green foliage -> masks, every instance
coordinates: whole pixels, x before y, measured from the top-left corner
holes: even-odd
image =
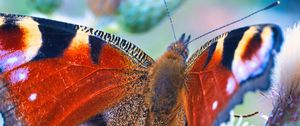
[[[61,5],[62,1],[63,0],[28,0],[28,5],[40,12],[46,14],[50,14],[52,13]]]
[[[32,12],[32,8],[29,8],[26,3],[27,3],[27,1],[19,0],[0,0],[0,8],[1,8],[0,12],[3,13],[9,13],[14,12],[12,13],[26,14],[30,12],[31,10]]]
[[[126,30],[130,32],[138,33],[141,32],[145,32],[149,30],[160,22],[161,22],[163,18],[167,16],[167,13],[166,8],[162,0],[122,0],[119,7],[119,21],[122,27]],[[182,4],[184,0],[166,0],[169,8],[171,12],[175,12],[174,11],[178,6]]]

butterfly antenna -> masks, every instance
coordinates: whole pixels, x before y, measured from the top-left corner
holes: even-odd
[[[280,4],[280,1],[277,1],[265,7],[250,14],[244,17],[239,19],[227,24],[212,30],[208,32],[201,35],[200,36],[193,39],[189,42],[186,44],[188,44],[196,40],[209,34],[216,31],[231,25],[241,21],[254,15],[260,12],[274,7]]]
[[[244,115],[234,115],[235,118],[240,118],[240,117],[244,118],[248,118],[256,115],[260,113],[259,112],[255,112],[250,114]]]
[[[177,39],[174,26],[173,23],[173,22],[168,6],[166,0],[163,0],[166,8],[167,14],[169,18],[170,23],[172,30],[175,41],[177,41]]]

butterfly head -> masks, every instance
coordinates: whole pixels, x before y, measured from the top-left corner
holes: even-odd
[[[188,56],[189,51],[187,47],[191,37],[190,34],[186,39],[185,34],[183,34],[178,41],[177,41],[173,43],[168,47],[168,51],[173,51],[179,54],[186,60]]]

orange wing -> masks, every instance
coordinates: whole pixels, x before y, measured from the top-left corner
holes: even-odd
[[[0,97],[0,111],[5,120],[5,125],[56,125],[76,125],[105,110],[111,107],[126,96],[134,93],[134,87],[136,83],[142,83],[146,81],[147,69],[154,61],[137,47],[124,39],[105,32],[77,25],[68,24],[50,20],[14,15],[10,15],[0,14],[0,64],[1,70]]]
[[[274,25],[265,24],[267,25],[256,25],[242,28],[228,32],[208,42],[195,53],[188,62],[187,77],[186,85],[187,89],[184,95],[184,106],[189,126],[197,126],[220,125],[223,121],[228,121],[229,117],[229,111],[237,104],[241,103],[243,96],[247,91],[251,91],[259,89],[264,90],[268,89],[269,85],[269,76],[273,63],[274,56],[280,49],[283,40],[280,28]]]

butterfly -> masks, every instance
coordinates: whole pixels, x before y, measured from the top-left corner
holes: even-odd
[[[191,36],[187,37],[183,34],[179,40],[171,43],[166,52],[156,61],[131,42],[118,36],[99,30],[80,25],[70,24],[52,20],[20,15],[6,14],[0,14],[0,67],[1,71],[0,94],[0,113],[4,120],[4,125],[26,125],[30,126],[41,125],[45,126],[50,125],[189,125],[193,126],[204,125],[218,125],[228,119],[229,111],[236,105],[242,102],[243,95],[248,91],[269,89],[269,76],[272,69],[274,56],[278,53],[283,42],[281,30],[276,24],[261,24],[244,27],[224,33],[207,42],[202,46],[189,58],[188,44]]]

